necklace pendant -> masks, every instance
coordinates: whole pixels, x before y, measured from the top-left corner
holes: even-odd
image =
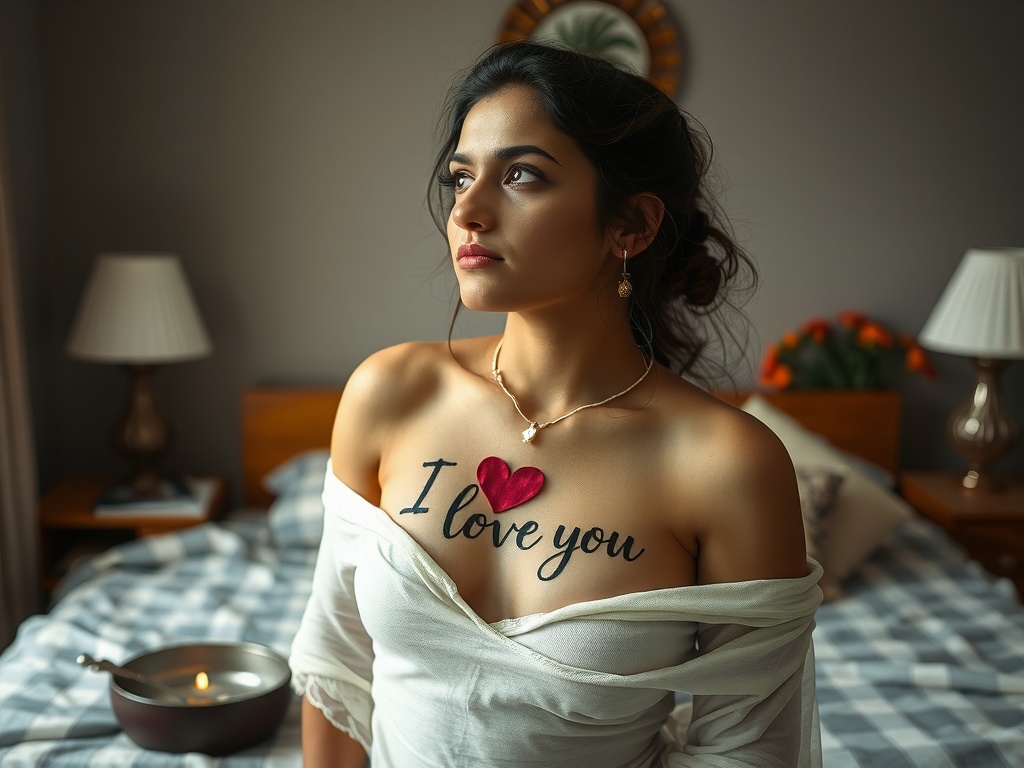
[[[518,414],[525,420],[529,422],[529,427],[522,431],[522,443],[532,443],[541,428],[552,425],[570,417],[586,409],[602,406],[628,393],[643,382],[650,372],[655,362],[653,355],[646,361],[646,368],[637,380],[623,390],[600,401],[581,405],[562,415],[547,421],[542,425],[537,422],[530,420],[522,410],[516,398],[508,389],[503,382],[503,378],[498,365],[498,358],[503,344],[503,338],[498,341],[493,354],[491,374],[502,391],[512,402]],[[624,273],[622,283],[619,287],[622,297],[628,297],[632,291],[632,287],[628,280],[628,273]]]

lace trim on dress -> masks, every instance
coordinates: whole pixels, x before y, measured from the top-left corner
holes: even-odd
[[[372,707],[372,700],[368,693],[356,686],[335,679],[319,677],[305,673],[298,673],[293,677],[292,688],[298,694],[305,697],[321,712],[331,724],[360,743],[363,748],[369,752],[372,741],[370,726]]]

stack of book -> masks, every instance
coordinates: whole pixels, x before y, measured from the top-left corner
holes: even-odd
[[[201,518],[206,514],[215,488],[215,480],[210,478],[170,477],[162,480],[155,489],[142,492],[127,484],[111,486],[103,490],[93,509],[93,514],[102,517],[134,517],[141,516],[164,517],[188,517]]]

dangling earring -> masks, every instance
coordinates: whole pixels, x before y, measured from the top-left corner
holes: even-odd
[[[630,275],[627,269],[627,263],[628,254],[627,250],[622,248],[623,266],[622,278],[618,284],[618,294],[620,298],[627,299],[631,296],[633,289],[629,279]]]

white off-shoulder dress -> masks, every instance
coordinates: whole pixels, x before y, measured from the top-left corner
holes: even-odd
[[[661,589],[575,604],[550,612],[487,624],[464,602],[451,579],[410,536],[383,511],[341,483],[328,465],[324,489],[325,523],[312,592],[291,651],[292,684],[336,725],[366,746],[374,768],[472,768],[542,766],[549,768],[612,768],[725,766],[811,768],[821,765],[811,637],[814,612],[822,597],[817,582],[822,569],[810,559],[807,577]]]

